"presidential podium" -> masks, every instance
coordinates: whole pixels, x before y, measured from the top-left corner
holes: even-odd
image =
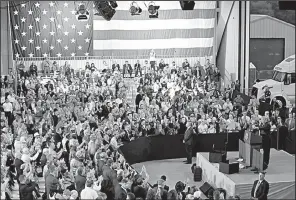
[[[254,160],[253,158],[255,150],[260,152],[260,150],[262,142],[262,137],[255,133],[248,130],[246,130],[244,136],[244,140],[239,140],[239,157],[243,159],[247,167],[248,166],[253,166],[252,163]],[[257,157],[260,155],[256,154],[256,158]]]

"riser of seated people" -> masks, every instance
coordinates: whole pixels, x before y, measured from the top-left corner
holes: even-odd
[[[145,58],[141,58],[137,59],[138,58],[130,59],[116,59],[106,58],[106,59],[99,57],[89,57],[89,59],[76,59],[75,60],[71,59],[64,59],[50,58],[49,61],[51,64],[55,61],[57,66],[61,66],[69,64],[73,70],[80,70],[78,69],[84,70],[86,62],[93,63],[96,68],[100,71],[106,69],[111,69],[113,64],[119,64],[120,68],[124,65],[126,61],[134,67],[134,66],[137,62],[139,59],[139,63],[143,66],[145,64],[145,60],[149,62],[149,60],[148,56],[145,56]],[[156,60],[156,64],[160,63],[161,59],[163,59],[165,64],[167,64],[171,65],[174,60],[177,66],[181,66],[185,59],[187,59],[191,66],[195,64],[199,61],[201,65],[205,65],[207,59],[211,60],[212,62],[212,56],[206,57],[187,57],[189,58],[181,57],[177,57],[179,56],[167,58],[164,56],[157,56]],[[14,63],[17,67],[22,61],[25,67],[25,71],[28,71],[30,68],[30,66],[33,62],[37,67],[39,72],[40,71],[42,70],[42,64],[43,64],[45,60],[28,58],[24,58],[24,60],[19,60]]]

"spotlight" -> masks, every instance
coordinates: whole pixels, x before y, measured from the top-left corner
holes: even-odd
[[[78,11],[76,12],[76,16],[79,21],[87,21],[89,17],[89,13],[86,9],[84,4],[83,4],[78,7]]]
[[[142,12],[142,10],[134,0],[131,4],[129,11],[131,14],[132,15],[140,15]]]
[[[193,1],[180,1],[180,3],[182,10],[193,10],[195,5],[195,2]]]
[[[158,11],[160,7],[161,6],[156,6],[154,2],[152,0],[148,5],[148,11],[150,15],[149,14],[149,18],[158,18]]]
[[[102,16],[105,20],[110,21],[116,12],[115,8],[118,6],[116,2],[117,1],[94,1],[95,8],[97,11],[98,12],[94,14],[97,15]]]

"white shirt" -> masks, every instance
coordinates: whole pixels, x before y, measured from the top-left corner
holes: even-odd
[[[155,52],[153,51],[151,51],[150,54],[150,61],[155,61],[156,60],[155,56]]]
[[[118,141],[117,143],[116,137],[112,137],[110,141],[110,144],[113,148],[118,149],[119,145],[118,147]]]
[[[12,103],[8,102],[9,103],[5,102],[3,105],[4,112],[12,112],[13,110],[13,108]]]
[[[198,127],[198,129],[199,133],[203,134],[207,133],[208,129],[208,125],[206,124],[200,124]]]
[[[85,199],[86,200],[94,200],[99,197],[98,196],[97,192],[93,189],[89,187],[84,187],[86,188],[82,190],[81,193],[81,200]]]
[[[10,95],[8,95],[7,98],[9,101],[9,102],[14,103],[16,102],[16,98],[15,100],[14,96]]]
[[[158,83],[154,83],[153,88],[154,92],[156,92],[157,93],[160,87]]]

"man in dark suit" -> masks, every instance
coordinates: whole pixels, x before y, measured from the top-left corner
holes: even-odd
[[[37,77],[37,67],[33,61],[32,64],[30,66],[30,74],[31,76],[34,75]]]
[[[143,93],[141,88],[140,87],[138,94],[136,96],[136,101],[135,99],[136,107],[136,111],[138,114],[139,105],[143,98]]]
[[[270,157],[271,139],[271,134],[270,136],[271,129],[270,120],[267,116],[263,116],[259,123],[259,125],[260,135],[262,136],[262,140],[263,156],[263,161],[264,163],[263,170],[267,169],[268,167]]]
[[[126,200],[127,198],[127,191],[122,185],[118,184],[117,183],[114,187],[114,195],[115,193],[114,198],[116,200]]]
[[[52,197],[54,193],[62,193],[61,186],[58,179],[57,180],[58,172],[56,170],[56,166],[54,164],[50,164],[48,167],[49,174],[45,177],[45,190],[47,197],[48,200],[51,195]]]
[[[123,66],[123,77],[125,77],[126,72],[130,74],[130,78],[132,75],[132,68],[130,64],[129,65],[128,61],[125,61],[125,64]]]
[[[138,75],[139,73],[141,78],[142,76],[142,70],[141,66],[139,62],[139,60],[137,60],[137,62],[134,66],[135,73],[135,77],[139,76]]]
[[[282,123],[282,118],[280,117],[278,117],[277,122],[278,144],[278,149],[286,151],[286,138],[287,138],[289,133],[288,128],[285,124]]]
[[[189,64],[187,59],[185,59],[186,60],[182,63],[182,67],[185,71],[186,70],[190,67],[190,64]]]
[[[293,115],[292,112],[288,114],[288,119],[286,119],[285,124],[287,128],[288,126],[288,131],[294,131],[295,129],[295,119],[293,119]]]
[[[86,180],[85,171],[83,167],[79,167],[77,170],[77,175],[75,177],[75,186],[76,190],[78,193],[78,194],[80,198],[81,191],[85,188]]]
[[[267,196],[269,191],[269,183],[264,179],[265,177],[265,172],[260,172],[259,175],[259,180],[254,181],[254,183],[251,191],[251,195],[252,199],[257,200],[267,200]]]
[[[115,62],[117,61],[114,61],[113,65],[112,63],[112,70],[114,73],[115,69],[119,69],[117,70],[120,71],[120,65]]]
[[[187,160],[186,164],[191,164],[192,162],[192,152],[193,140],[193,136],[195,132],[195,131],[192,126],[192,124],[189,120],[186,124],[187,130],[186,129],[183,142],[185,145],[185,147],[187,155]]]
[[[291,104],[287,107],[289,108],[286,108],[285,112],[286,116],[284,117],[288,118],[289,113],[296,113],[296,109],[294,105],[292,104]]]
[[[22,168],[21,170],[21,165],[24,163],[21,159],[21,153],[17,152],[16,154],[15,152],[15,162],[14,160],[15,165],[16,173],[17,171],[16,178],[16,179],[19,184],[19,177],[23,172]]]
[[[40,197],[40,195],[37,189],[38,187],[38,185],[36,183],[32,182],[28,183],[27,179],[26,179],[25,175],[20,175],[19,179],[20,183],[19,188],[19,196],[20,200],[32,200],[36,199],[35,196]],[[35,195],[33,193],[34,191]]]

